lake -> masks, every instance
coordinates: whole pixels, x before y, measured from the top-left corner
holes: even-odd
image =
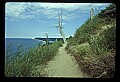
[[[18,47],[18,46],[22,45],[20,48],[20,49],[22,49],[22,51],[24,52],[24,51],[28,51],[31,48],[37,47],[39,43],[41,45],[45,44],[45,41],[42,41],[42,40],[30,39],[30,38],[5,38],[5,54],[6,54],[6,50],[10,49],[9,50],[12,50],[12,53],[15,53]],[[12,45],[11,44],[12,44]],[[11,46],[10,46],[11,45]]]

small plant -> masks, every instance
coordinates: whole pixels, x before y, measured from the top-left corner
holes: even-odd
[[[91,77],[96,78],[109,78],[114,77],[115,67],[115,63],[116,45],[116,16],[114,11],[114,13],[109,15],[109,14],[104,17],[98,16],[107,10],[114,8],[116,7],[114,6],[116,5],[112,4],[104,10],[93,18],[92,20],[88,19],[81,27],[77,29],[75,34],[74,37],[73,36],[71,40],[69,40],[67,45],[66,48],[75,58],[79,65],[82,71],[86,73]],[[107,25],[111,26],[105,29],[101,28],[105,26],[109,26]],[[74,51],[73,49],[74,47]]]
[[[17,48],[16,52],[14,53],[13,54],[11,49],[10,51],[10,46],[11,48],[12,44],[9,45],[6,51],[7,51],[6,55],[5,58],[6,56],[5,63],[5,75],[8,77],[32,77],[36,76],[41,77],[47,74],[47,73],[42,70],[46,67],[45,66],[49,60],[51,60],[55,56],[57,52],[59,47],[62,46],[62,42],[61,41],[59,42],[55,42],[55,43],[43,46],[38,45],[38,47],[35,47],[30,49],[26,52],[23,53],[22,48],[21,50],[22,46],[23,45],[19,45]],[[8,55],[12,55],[12,57],[10,56]]]
[[[78,54],[82,56],[86,55],[93,54],[91,51],[91,48],[89,44],[87,43],[83,43],[85,44],[81,44],[81,45],[77,47]]]

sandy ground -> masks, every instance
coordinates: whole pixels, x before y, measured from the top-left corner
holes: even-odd
[[[69,54],[68,55],[65,49],[66,44],[63,44],[63,46],[59,48],[59,52],[57,54],[54,58],[53,60],[49,61],[47,67],[46,66],[45,70],[47,73],[49,75],[44,77],[73,77],[71,78],[75,77],[80,78],[84,78],[84,76],[82,72],[78,69],[78,65],[74,58],[74,57]]]

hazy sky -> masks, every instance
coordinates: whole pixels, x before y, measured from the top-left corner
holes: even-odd
[[[46,31],[48,33],[48,37],[61,37],[59,32],[58,28],[54,28],[54,27],[58,26],[58,13],[62,8],[63,14],[62,20],[63,22],[63,30],[66,36],[66,37],[73,36],[77,28],[79,28],[90,16],[90,9],[93,8],[94,10],[94,14],[96,14],[102,10],[106,8],[106,6],[108,6],[111,4],[109,3],[49,3],[31,2],[7,2],[5,5],[5,37],[10,38],[30,38],[41,37],[45,37],[46,35],[45,36]],[[51,28],[52,26],[53,28]]]

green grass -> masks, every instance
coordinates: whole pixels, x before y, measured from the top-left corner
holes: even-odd
[[[58,48],[62,46],[62,42],[58,41],[60,42],[56,42],[52,44],[41,46],[35,47],[28,50],[30,51],[26,52],[23,53],[21,47],[22,49],[22,45],[18,46],[17,50],[16,50],[15,54],[11,52],[13,51],[9,48],[13,45],[9,45],[7,49],[6,55],[8,55],[5,58],[5,76],[10,77],[32,77],[37,76],[41,77],[47,74],[47,73],[42,70],[46,67],[45,66],[49,60],[53,59],[56,54],[58,50]],[[10,55],[14,55],[13,57]]]
[[[74,37],[70,38],[66,47],[66,48],[75,58],[77,60],[78,64],[83,72],[88,74],[90,76],[96,78],[94,77],[105,78],[109,78],[114,77],[115,67],[115,63],[116,45],[116,18],[114,17],[110,18],[109,16],[102,18],[97,15],[92,20],[88,19],[78,30],[77,28],[75,35],[74,33]],[[100,28],[107,25],[111,25],[111,28],[109,28],[102,30],[104,29]],[[109,7],[105,9],[107,10],[112,7]]]
[[[78,63],[82,71],[86,73],[90,76],[96,78],[94,77],[98,77],[100,76],[102,78],[109,78],[114,77],[115,67],[115,60],[116,48],[115,44],[116,42],[115,37],[116,39],[116,29],[115,31],[116,27],[114,26],[112,27],[107,29],[103,31],[98,35],[91,36],[88,42],[77,45],[72,45],[73,47],[74,46],[71,51]],[[71,45],[69,43],[67,47],[65,48],[69,50],[71,49]],[[107,73],[103,75],[102,75],[105,71]],[[78,50],[75,53],[74,49]],[[68,42],[70,43],[72,42]]]

